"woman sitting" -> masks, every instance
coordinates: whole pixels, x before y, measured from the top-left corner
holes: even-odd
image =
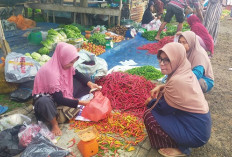
[[[189,155],[190,153],[190,148],[194,148],[202,146],[209,140],[211,132],[211,119],[208,104],[201,89],[196,77],[191,70],[191,65],[186,57],[186,50],[180,43],[167,43],[163,48],[159,50],[157,55],[162,73],[169,76],[166,83],[167,84],[159,85],[151,91],[151,97],[147,99],[146,104],[148,104],[148,108],[144,114],[144,122],[150,141],[152,147],[159,150],[158,151],[161,155],[173,157]],[[156,98],[158,99],[151,99]]]
[[[61,135],[62,133],[58,125],[57,118],[61,118],[64,119],[59,122],[64,122],[66,116],[68,120],[72,118],[78,113],[79,109],[77,107],[78,104],[85,105],[89,103],[89,101],[81,101],[77,99],[89,92],[91,88],[99,88],[99,86],[91,82],[82,74],[74,70],[73,65],[79,58],[77,50],[74,46],[66,43],[59,42],[52,57],[37,73],[34,81],[34,85],[33,92],[34,100],[33,104],[35,113],[37,120],[46,121],[50,123],[52,127],[52,132],[57,136]],[[60,107],[63,114],[58,116],[57,107]]]
[[[148,30],[148,31],[153,30],[158,30],[160,26],[161,22],[158,18],[158,21],[155,16],[154,17],[152,13],[154,9],[154,2],[150,1],[147,8],[144,13],[142,20],[142,27]]]
[[[187,18],[187,21],[191,28],[191,32],[192,31],[197,35],[199,36],[198,39],[200,43],[200,44],[205,50],[210,52],[211,53],[211,57],[214,53],[214,42],[212,37],[209,33],[207,29],[205,27],[201,22],[199,18],[195,15],[191,15],[191,16]]]
[[[196,76],[198,80],[203,91],[203,92],[207,92],[211,90],[214,85],[214,77],[212,68],[211,63],[206,51],[204,49],[199,43],[199,41],[198,41],[195,33],[191,31],[185,31],[187,32],[182,32],[179,38],[178,42],[182,44],[185,48],[187,53],[187,57],[191,64],[191,67],[193,72]]]

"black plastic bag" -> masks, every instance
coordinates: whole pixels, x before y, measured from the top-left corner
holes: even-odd
[[[32,92],[33,88],[34,80],[30,81],[28,81],[20,84],[19,88],[10,94],[10,99],[14,101],[20,102],[24,102],[30,99],[31,97],[32,99]]]
[[[21,157],[49,157],[47,156],[54,157],[63,157],[67,156],[70,152],[61,148],[60,148],[56,146],[50,141],[45,137],[38,133],[32,140],[30,144],[26,147],[25,151],[22,153]]]
[[[18,133],[22,125],[18,125],[14,127],[13,128],[4,130],[1,132],[0,133],[0,157],[9,157],[14,156],[22,152],[24,149],[23,147],[19,146]]]

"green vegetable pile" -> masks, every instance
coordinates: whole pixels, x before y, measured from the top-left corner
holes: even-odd
[[[161,71],[158,70],[152,66],[146,65],[148,66],[144,66],[131,69],[126,71],[126,73],[128,73],[134,75],[144,76],[147,80],[156,80],[163,77],[164,76],[161,72]]]
[[[154,41],[155,40],[155,36],[156,36],[158,31],[153,30],[151,31],[147,31],[142,34],[142,38],[143,37],[148,40],[150,41]],[[161,33],[161,37],[162,39],[165,35],[166,37],[166,33],[162,31]]]
[[[171,24],[173,23],[168,23],[166,26],[166,30],[167,28],[166,32],[162,31],[161,34],[161,39],[166,36],[174,36],[176,33],[177,29],[177,25]],[[147,31],[142,34],[142,38],[143,37],[150,41],[154,41],[155,39],[155,37],[158,31],[152,30],[154,31]],[[186,21],[185,23],[184,21],[183,26],[182,32],[190,30],[190,27]]]
[[[89,42],[90,42],[97,45],[101,45],[105,46],[106,44],[106,38],[105,40],[106,35],[104,34],[99,33],[95,33],[89,38]]]
[[[62,25],[59,30],[56,30],[52,29],[48,30],[48,34],[46,40],[42,41],[41,40],[41,44],[45,47],[40,48],[38,51],[38,53],[43,54],[50,54],[48,53],[52,50],[56,43],[63,41],[67,41],[67,39],[71,39],[84,38],[84,37],[81,33],[81,32],[76,26],[72,25]]]

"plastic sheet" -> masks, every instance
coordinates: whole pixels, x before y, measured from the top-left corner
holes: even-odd
[[[31,143],[30,143],[22,154],[21,157],[49,157],[47,156],[54,157],[64,157],[68,155],[69,153],[69,151],[63,149],[56,146],[46,138],[39,133],[32,139]]]
[[[18,145],[19,140],[18,139],[18,135],[19,129],[20,129],[22,125],[18,125],[14,127],[13,128],[4,130],[5,131],[0,132],[0,156],[3,157],[10,157],[16,155],[20,153],[24,150],[24,148]]]
[[[58,27],[60,25],[58,24],[52,23],[38,22],[37,24],[36,22],[36,27],[32,29],[22,30],[17,29],[17,30],[8,31],[4,31],[5,37],[10,46],[12,52],[16,52],[19,53],[24,54],[28,52],[29,53],[33,53],[31,52],[37,51],[43,46],[41,45],[34,45],[29,43],[27,39],[27,36],[25,36],[25,33],[33,31],[47,31],[52,28],[54,29]],[[0,50],[0,57],[2,57],[4,53],[3,53],[1,49]]]
[[[106,50],[106,52],[98,56],[100,57],[106,60],[106,61],[108,65],[108,69],[110,69],[117,65],[122,65],[118,62],[128,60],[132,60],[137,63],[136,66],[151,65],[157,68],[159,68],[158,59],[157,61],[156,55],[148,54],[146,50],[137,50],[137,47],[150,43],[154,43],[154,41],[149,41],[142,37],[141,38],[141,34],[138,33],[136,37],[132,39],[123,41],[114,45],[114,48]]]

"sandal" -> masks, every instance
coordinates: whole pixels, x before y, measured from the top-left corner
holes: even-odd
[[[158,150],[159,154],[160,154],[165,157],[183,157],[187,155],[182,153],[180,154],[175,154],[171,155],[167,154],[164,152],[163,153],[163,149],[176,149],[174,148],[163,148]]]

